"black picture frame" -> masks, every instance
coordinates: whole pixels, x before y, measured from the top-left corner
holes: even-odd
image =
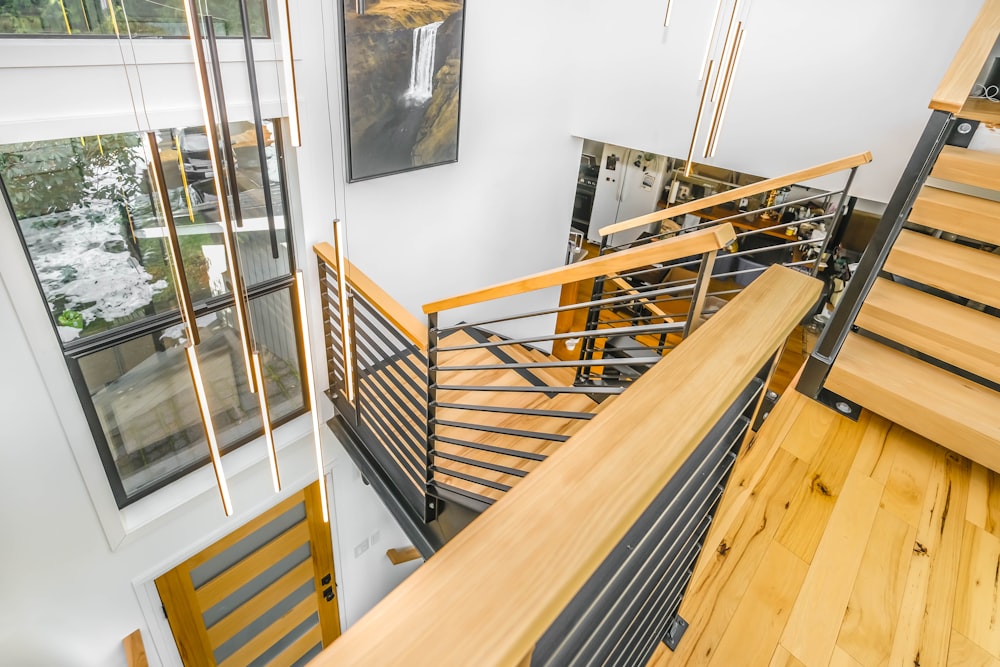
[[[379,0],[341,0],[340,8],[348,183],[458,162],[458,153],[464,45],[465,0],[444,0],[428,3],[412,0],[382,4]]]

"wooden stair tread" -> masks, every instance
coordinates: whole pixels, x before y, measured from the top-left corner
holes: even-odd
[[[827,378],[826,388],[993,470],[1000,469],[1000,394],[908,355],[856,334],[850,334]]]
[[[1000,319],[912,288],[879,277],[866,300],[855,323],[862,328],[995,382],[1000,382]]]
[[[909,220],[914,223],[988,243],[1000,244],[1000,202],[993,201],[937,188],[925,186],[918,197],[911,212]]]
[[[908,230],[902,230],[885,264],[885,271],[970,299],[1000,308],[1000,256]]]
[[[989,153],[951,146],[944,146],[931,172],[932,177],[977,187],[995,190],[1000,190],[1000,154]]]
[[[993,102],[985,98],[977,98],[969,97],[962,107],[961,111],[956,114],[959,118],[970,120],[974,120],[992,124],[1000,124],[1000,103]]]

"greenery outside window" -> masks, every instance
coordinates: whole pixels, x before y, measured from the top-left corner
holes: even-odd
[[[47,305],[119,507],[129,504],[208,462],[208,451],[183,350],[184,332],[169,262],[167,229],[149,178],[149,156],[140,134],[133,133],[0,145],[0,183]],[[154,149],[159,153],[202,342],[198,347],[210,408],[224,453],[261,435],[263,426],[257,397],[250,393],[242,356],[238,326],[204,129],[196,127],[157,131]],[[262,362],[272,421],[276,426],[306,411],[294,287],[294,260],[286,220],[282,161],[277,123],[265,121],[265,165],[261,165],[253,124],[231,122],[237,185],[244,225],[234,230],[250,301],[249,319]],[[273,257],[263,191],[271,189],[279,257]]]
[[[183,0],[0,0],[0,35],[78,36],[82,35],[113,36],[119,33],[123,36],[144,37],[184,37],[188,35]],[[215,25],[219,37],[242,37],[239,0],[198,0],[202,13],[216,18]],[[269,35],[265,0],[246,0],[252,37],[266,39]]]

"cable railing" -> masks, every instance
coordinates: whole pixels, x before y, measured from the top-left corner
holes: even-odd
[[[633,271],[640,266],[693,256],[709,267],[716,253],[735,239],[735,230],[724,223],[711,229],[649,244],[426,305],[428,316],[428,487],[431,494],[480,510],[493,504],[553,453],[611,400],[622,393],[632,381],[659,361],[658,354],[605,355],[592,352],[602,348],[609,333],[589,320],[588,314],[606,309],[628,309],[651,297],[625,293],[569,304],[466,322],[461,309],[583,280],[603,280]],[[683,339],[695,329],[686,322],[663,317],[618,327],[614,334],[640,340]],[[555,341],[574,341],[592,354],[574,360],[557,359],[548,352]],[[581,325],[553,333],[552,316],[565,313],[582,313]],[[694,286],[695,293],[703,293],[708,284],[704,280]],[[693,322],[700,319],[695,301]]]
[[[758,409],[765,378],[786,338],[819,296],[820,282],[794,271],[772,266],[719,315],[697,330],[681,349],[663,359],[554,453],[543,465],[434,556],[430,566],[418,570],[314,660],[315,665],[369,664],[373,665],[424,664],[430,655],[439,664],[491,666],[593,664],[646,665],[661,643],[677,645],[687,624],[678,614],[732,469]]]

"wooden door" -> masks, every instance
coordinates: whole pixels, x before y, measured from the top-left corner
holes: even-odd
[[[315,482],[155,580],[182,662],[188,666],[244,667],[261,665],[286,666],[303,665],[341,634],[336,596],[334,564],[329,526],[323,522],[319,484]]]

